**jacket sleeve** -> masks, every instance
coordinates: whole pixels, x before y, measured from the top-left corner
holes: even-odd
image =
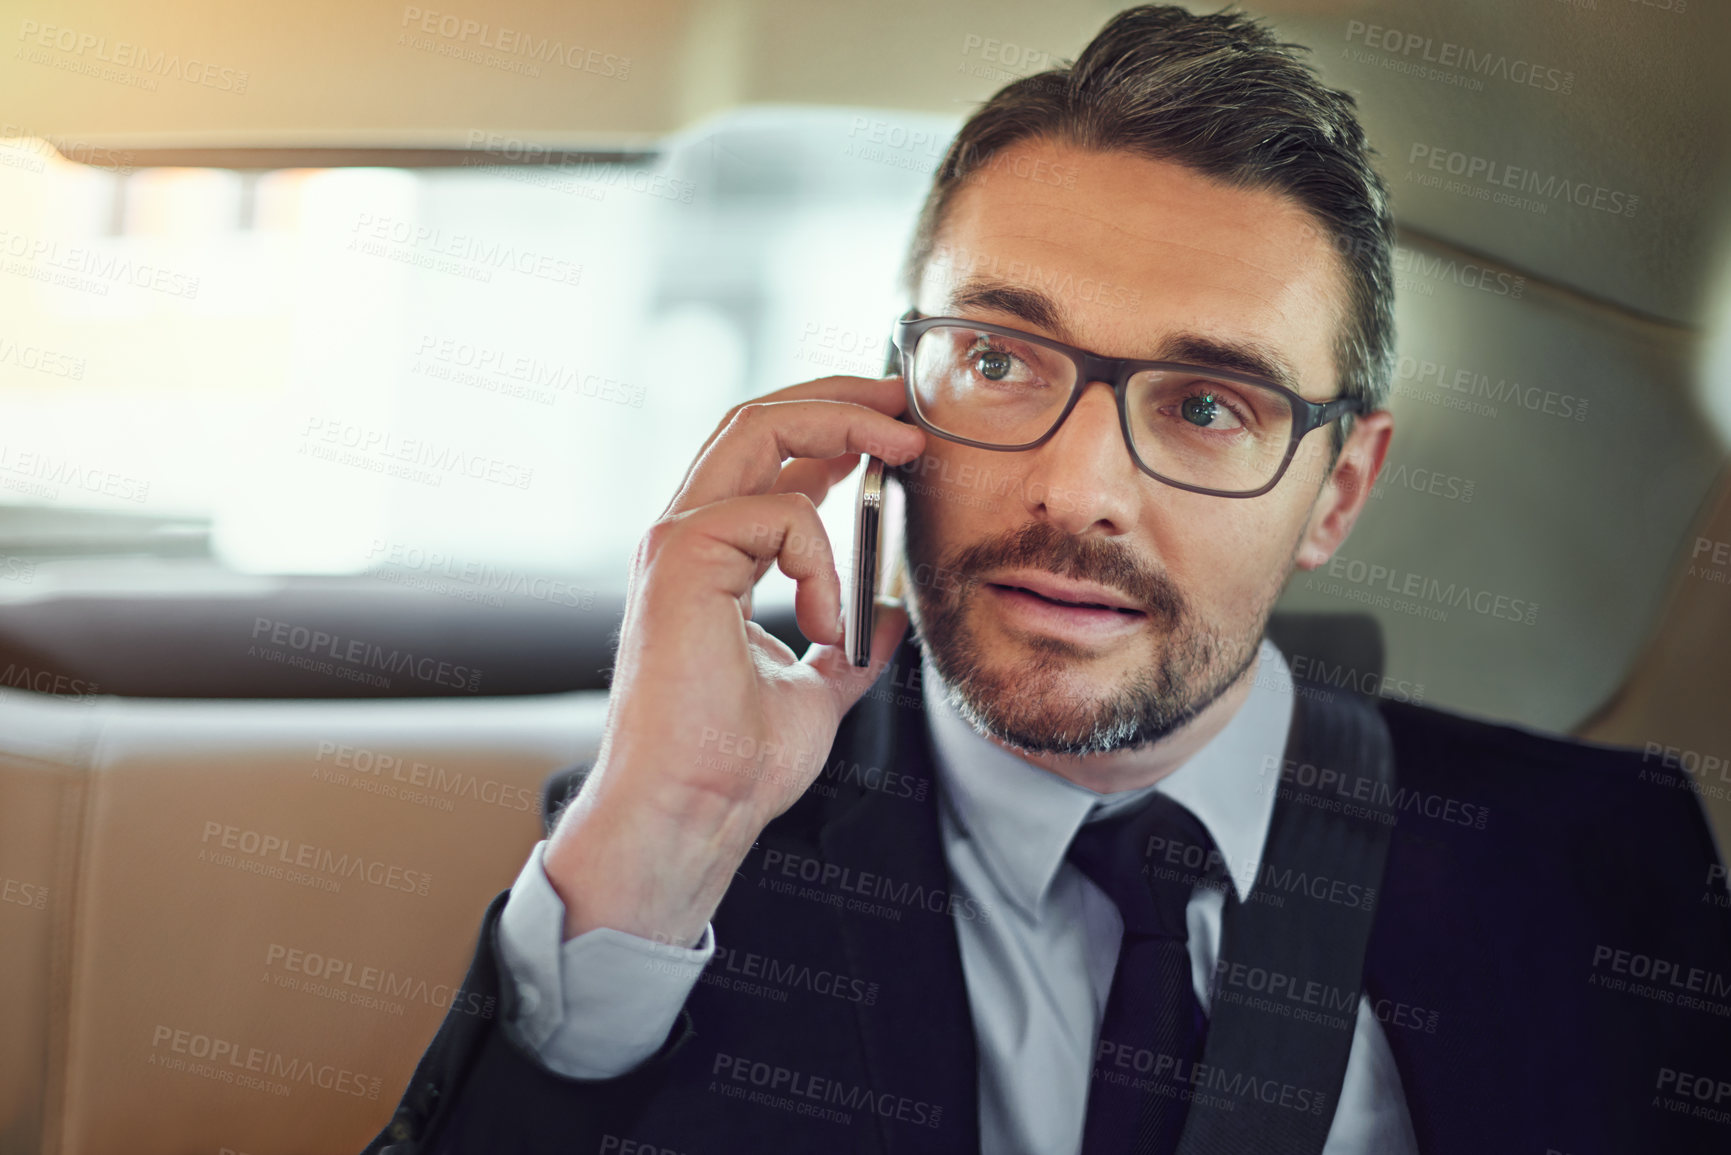
[[[497,939],[499,923],[511,891],[498,894],[485,912],[474,959],[446,1017],[420,1061],[392,1119],[364,1150],[364,1155],[454,1155],[500,1149],[566,1150],[582,1136],[603,1133],[602,1107],[617,1108],[651,1092],[664,1081],[670,1059],[694,1034],[688,1010],[682,1008],[667,1036],[650,1056],[622,1075],[603,1079],[574,1079],[550,1070],[503,1026],[521,1011],[512,984],[504,981]]]
[[[541,1007],[526,1015],[501,948],[501,923],[514,888],[498,894],[485,911],[472,963],[443,1023],[420,1060],[391,1120],[366,1148],[363,1155],[446,1155],[507,1149],[536,1150],[569,1151],[579,1135],[594,1134],[597,1143],[604,1130],[603,1107],[614,1109],[647,1095],[664,1082],[671,1059],[695,1033],[689,1012],[682,1006],[661,1044],[640,1062],[612,1078],[573,1078],[549,1067],[531,1045],[505,1028],[506,1023],[546,1024]],[[579,791],[590,767],[585,762],[553,775],[543,788],[544,831],[550,834],[564,806]],[[560,958],[560,995],[583,991],[591,976],[564,966],[568,956]],[[699,948],[713,949],[713,931],[707,930]],[[539,847],[528,865],[540,871]]]

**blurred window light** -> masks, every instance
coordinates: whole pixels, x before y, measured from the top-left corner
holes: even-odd
[[[728,114],[668,141],[655,164],[500,164],[510,153],[490,148],[445,168],[233,169],[87,167],[26,136],[0,140],[0,522],[12,507],[34,518],[87,511],[207,519],[213,551],[231,568],[258,573],[352,573],[388,564],[393,556],[438,556],[459,570],[500,566],[571,574],[616,587],[638,538],[671,497],[703,439],[734,402],[829,373],[881,374],[883,337],[904,303],[895,279],[915,214],[957,122],[878,110],[762,108]]]

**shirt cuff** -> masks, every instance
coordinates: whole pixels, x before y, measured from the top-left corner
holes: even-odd
[[[708,924],[695,948],[659,943],[612,928],[597,928],[562,942],[566,908],[546,876],[543,859],[547,841],[538,842],[512,888],[498,924],[498,945],[508,981],[516,985],[516,1010],[507,1027],[547,1068],[573,1079],[603,1079],[625,1074],[653,1054],[664,1042],[690,992],[715,952],[713,926]]]

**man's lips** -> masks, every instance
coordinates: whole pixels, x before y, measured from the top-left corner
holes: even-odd
[[[1069,582],[1049,575],[1013,574],[985,584],[1004,589],[1019,591],[1055,605],[1074,609],[1107,610],[1130,616],[1140,616],[1144,613],[1121,594],[1095,584]]]

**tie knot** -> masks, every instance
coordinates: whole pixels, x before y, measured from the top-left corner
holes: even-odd
[[[1202,823],[1185,807],[1165,795],[1155,792],[1145,805],[1127,813],[1084,824],[1073,839],[1066,857],[1116,903],[1127,934],[1172,938],[1183,941],[1187,938],[1186,908],[1194,886],[1216,874],[1224,862]]]

